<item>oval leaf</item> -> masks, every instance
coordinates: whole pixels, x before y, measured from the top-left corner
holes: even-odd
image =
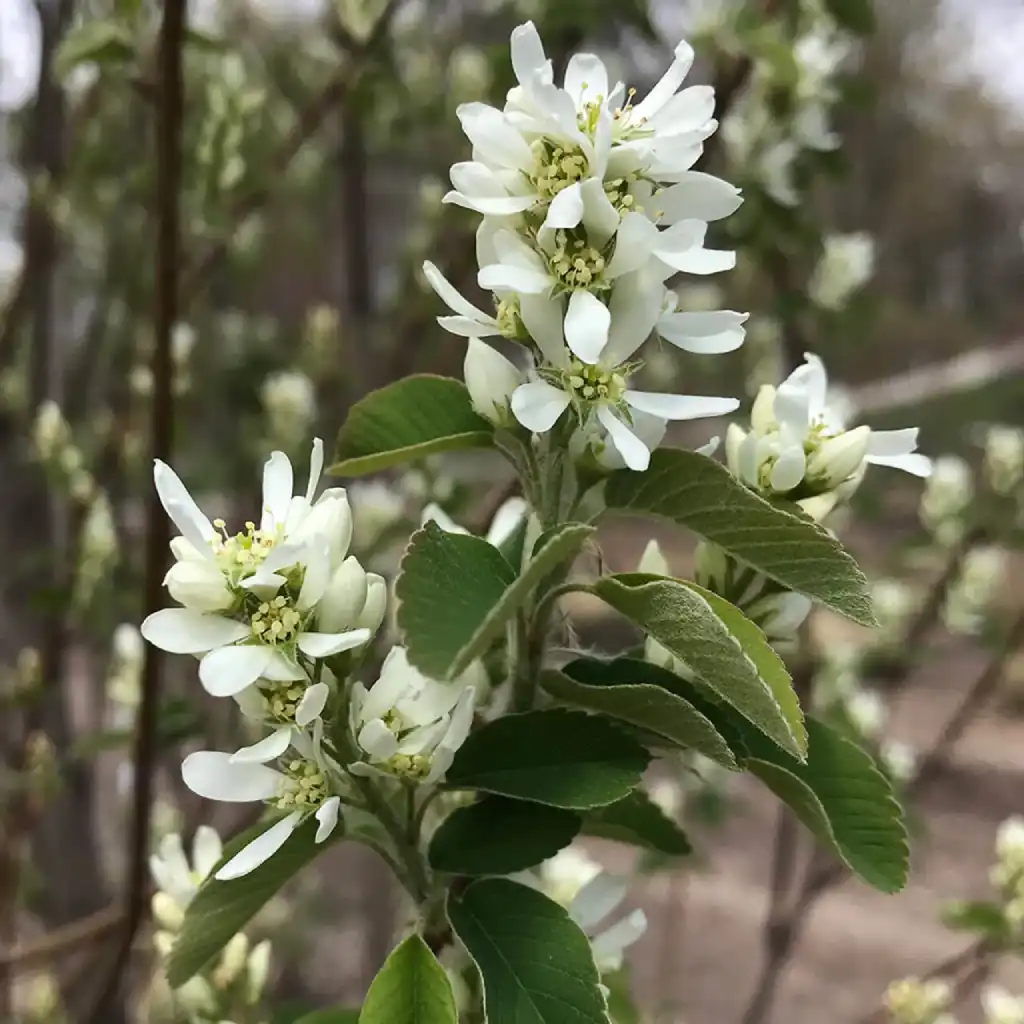
[[[468,806],[457,809],[448,816],[433,835],[429,849],[429,859],[432,867],[441,872],[471,876],[508,874],[528,869],[551,857],[570,843],[580,830],[581,822],[579,815],[567,810],[495,796],[490,796]]]
[[[583,709],[602,713],[640,728],[675,747],[695,750],[733,770],[739,770],[739,766],[728,745],[705,716],[685,700],[659,687],[641,683],[615,682],[610,685],[596,685],[573,678],[567,670],[563,672],[546,671],[540,681],[544,689],[559,700]]]
[[[226,844],[221,861],[202,885],[186,910],[184,923],[172,950],[167,966],[167,977],[171,987],[178,988],[206,966],[221,950],[290,879],[328,847],[343,837],[344,830],[339,827],[325,843],[314,843],[318,822],[312,817],[300,826],[275,855],[248,875],[228,881],[218,881],[213,877],[217,868],[277,821],[264,821],[238,835]]]
[[[465,385],[458,380],[432,375],[416,375],[405,378],[369,394],[353,405],[337,438],[336,463],[327,472],[340,476],[359,476],[444,451],[489,446],[493,443],[494,427],[474,411]]]
[[[738,482],[724,467],[699,453],[675,449],[661,449],[653,453],[649,469],[642,474],[626,470],[613,473],[606,482],[604,496],[608,510],[664,517],[690,529],[791,590],[800,592],[864,625],[876,626],[866,579],[852,557],[831,534],[798,511],[797,507],[784,508],[771,504]]]
[[[583,834],[629,844],[671,856],[685,856],[692,852],[692,847],[686,835],[675,821],[671,820],[642,790],[636,790],[624,798],[612,804],[588,811],[583,820]]]
[[[614,608],[630,619],[685,663],[706,686],[786,751],[802,759],[806,740],[802,722],[793,722],[775,698],[772,688],[761,675],[753,658],[745,652],[743,642],[715,612],[710,603],[694,588],[678,580],[641,574],[603,577],[592,585],[591,590]],[[763,634],[750,624],[766,648]]]
[[[560,709],[505,716],[491,722],[471,734],[456,755],[445,781],[452,788],[473,789],[569,809],[585,809],[617,801],[634,789],[650,760],[647,750],[606,718]]]
[[[358,1019],[360,1024],[457,1024],[457,1011],[450,983],[446,974],[422,938],[417,934],[412,934],[393,950],[371,984]]]
[[[451,925],[481,974],[488,1024],[609,1024],[609,1018],[589,940],[562,907],[530,887],[503,879],[484,879],[471,883],[463,893],[448,896],[448,915]]]

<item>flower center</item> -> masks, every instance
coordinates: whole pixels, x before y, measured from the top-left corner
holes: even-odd
[[[395,754],[387,762],[388,767],[393,774],[404,777],[415,779],[421,779],[429,773],[431,766],[431,758],[421,754]]]
[[[629,188],[636,179],[634,175],[629,177],[616,179],[604,183],[604,190],[611,204],[621,216],[631,212],[644,213],[644,207],[636,202],[636,197],[629,193]]]
[[[327,798],[328,794],[327,780],[317,764],[305,760],[297,759],[290,762],[285,768],[286,779],[282,780],[277,798],[271,802],[279,809],[289,811],[318,808]]]
[[[535,162],[531,179],[542,201],[549,201],[566,188],[586,177],[587,169],[587,159],[578,147],[561,147],[542,139],[533,144]]]
[[[621,372],[608,370],[599,366],[586,364],[578,360],[573,360],[567,373],[563,375],[564,386],[576,399],[586,402],[607,402],[613,404],[620,402],[626,387],[626,380]]]
[[[496,317],[501,335],[506,338],[512,340],[523,339],[526,333],[519,315],[518,299],[502,300],[497,303]]]
[[[555,249],[549,260],[549,267],[561,288],[568,291],[579,290],[606,290],[611,286],[602,279],[606,264],[605,256],[584,238],[577,238],[565,231],[557,231],[555,239]]]
[[[274,645],[290,643],[295,640],[299,632],[301,623],[301,616],[285,596],[277,596],[270,601],[261,603],[251,617],[250,621],[253,635],[264,643]]]
[[[229,578],[236,581],[252,573],[260,566],[277,542],[278,533],[256,529],[254,522],[245,522],[245,531],[231,536],[227,534],[225,520],[217,519],[212,523],[222,533],[214,536],[210,543],[219,567]]]
[[[306,686],[300,682],[280,682],[261,686],[261,692],[265,705],[267,715],[277,721],[288,724],[294,723],[297,709],[306,691]]]

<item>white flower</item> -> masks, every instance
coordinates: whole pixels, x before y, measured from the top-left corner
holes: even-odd
[[[996,493],[1005,495],[1012,493],[1024,477],[1024,430],[1015,427],[996,425],[989,429],[985,438],[985,454],[984,469],[988,483]]]
[[[981,997],[982,1004],[985,1014],[985,1024],[1024,1024],[1024,999],[1012,995],[1006,990],[996,985],[989,985],[982,990]]]
[[[470,337],[468,343],[464,364],[464,376],[473,409],[480,415],[499,426],[509,426],[512,421],[509,405],[513,393],[523,380],[523,374],[515,365],[489,345],[476,338]]]
[[[484,538],[495,547],[500,547],[518,528],[530,511],[528,503],[522,497],[513,497],[506,500],[497,510]],[[447,532],[463,535],[467,535],[471,532],[456,522],[437,503],[430,503],[424,508],[421,518],[421,526],[431,521],[436,522],[439,527]]]
[[[821,359],[806,353],[804,362],[777,388],[762,386],[751,412],[751,433],[745,433],[735,424],[730,426],[726,444],[727,457],[731,471],[750,486],[770,494],[804,497],[832,491],[848,481],[858,480],[866,464],[890,466],[922,477],[931,473],[931,461],[916,452],[917,428],[878,432],[863,426],[848,431],[826,402],[827,378]]]
[[[965,557],[960,576],[948,594],[944,612],[945,623],[951,631],[970,634],[979,631],[984,624],[986,613],[999,593],[1005,579],[1007,568],[1007,557],[1005,552],[994,546],[980,546],[971,549]]]
[[[864,285],[871,277],[874,266],[874,241],[865,231],[843,235],[831,235],[826,238],[823,252],[809,284],[809,294],[812,302],[824,309],[837,310],[845,306],[850,296]]]
[[[358,481],[350,485],[348,489],[353,525],[352,546],[361,553],[371,547],[392,527],[401,521],[405,514],[405,498],[391,485],[383,480]]]
[[[953,1018],[945,1013],[951,1004],[953,993],[951,985],[943,979],[929,979],[907,978],[891,983],[886,992],[884,1002],[895,1024],[954,1024]]]
[[[200,885],[208,876],[222,856],[222,844],[218,834],[211,826],[201,825],[197,828],[193,841],[191,865],[185,855],[181,835],[177,833],[169,833],[162,838],[156,852],[149,857],[150,872],[157,889],[173,899],[180,909],[184,910],[191,901]]]
[[[472,723],[476,689],[460,680],[442,683],[427,678],[410,664],[404,647],[394,647],[386,658],[377,681],[368,691],[360,682],[353,684],[350,709],[350,724],[353,736],[367,759],[348,766],[356,774],[385,773],[428,783],[440,781],[469,733]]]
[[[629,885],[628,879],[604,872],[596,862],[575,847],[568,847],[540,865],[538,878],[532,874],[518,876],[524,881],[538,888],[555,901],[566,907],[571,918],[589,936],[597,967],[604,973],[614,972],[622,966],[623,952],[643,935],[647,926],[646,914],[638,909],[604,926],[625,899]]]
[[[215,877],[219,880],[238,878],[254,870],[275,854],[287,841],[296,828],[313,814],[319,824],[314,840],[320,844],[332,834],[339,820],[340,799],[335,791],[340,769],[323,751],[318,730],[311,739],[301,734],[294,742],[301,755],[283,760],[280,771],[254,761],[236,761],[231,754],[214,751],[198,751],[186,757],[182,765],[182,777],[188,788],[205,799],[233,802],[265,802],[286,814],[247,845],[218,870]]]
[[[884,726],[887,715],[885,703],[875,691],[860,689],[849,696],[845,702],[845,710],[856,730],[865,737],[872,738],[878,735]]]
[[[265,380],[261,389],[261,398],[269,420],[271,435],[289,443],[306,434],[316,415],[316,394],[314,384],[306,374],[296,371],[274,373]]]
[[[327,491],[315,504],[312,499],[323,462],[322,442],[315,442],[309,484],[305,496],[292,496],[292,466],[285,455],[276,451],[266,463],[264,477],[264,510],[259,530],[250,522],[244,534],[218,535],[172,470],[158,461],[154,474],[163,506],[184,535],[171,543],[179,563],[167,574],[173,594],[188,603],[185,607],[161,610],[150,615],[141,626],[144,638],[170,653],[202,654],[199,673],[203,686],[214,696],[235,696],[261,678],[274,683],[305,682],[308,678],[303,659],[317,660],[364,645],[372,636],[365,627],[328,633],[317,629],[317,606],[342,568],[351,533],[351,519],[344,491]]]
[[[16,111],[27,104],[34,95],[37,88],[42,49],[42,29],[39,14],[34,4],[27,0],[8,0],[0,6],[0,112]]]
[[[908,783],[913,777],[916,771],[918,759],[914,748],[899,741],[890,740],[884,742],[881,746],[880,754],[885,767],[894,780],[902,784]]]
[[[973,474],[968,464],[958,456],[944,455],[935,460],[933,471],[923,491],[920,504],[920,516],[926,527],[934,533],[938,533],[964,513],[972,502],[974,495]]]

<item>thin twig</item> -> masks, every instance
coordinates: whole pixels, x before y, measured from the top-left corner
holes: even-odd
[[[35,942],[22,944],[13,948],[0,950],[0,969],[27,969],[74,951],[79,947],[102,939],[120,926],[126,917],[122,908],[114,906],[105,908],[93,914],[51,931]]]
[[[159,59],[160,96],[157,141],[157,232],[155,333],[152,363],[153,392],[150,427],[151,457],[169,462],[173,440],[173,379],[172,336],[178,313],[180,233],[180,199],[184,110],[183,55],[187,0],[165,0],[160,36]],[[129,960],[134,938],[146,912],[147,866],[154,769],[158,753],[157,718],[163,662],[161,653],[151,645],[146,647],[133,757],[134,795],[130,835],[125,925],[115,959],[88,1021],[101,1024],[118,994],[121,978]],[[159,609],[163,601],[163,578],[170,537],[169,524],[158,495],[153,490],[148,503],[144,598],[146,612]]]

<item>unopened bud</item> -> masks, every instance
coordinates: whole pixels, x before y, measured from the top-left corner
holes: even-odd
[[[231,937],[224,949],[220,961],[212,976],[214,985],[221,990],[229,988],[246,968],[249,952],[249,944],[248,939],[244,933],[240,932]]]
[[[272,948],[270,940],[264,940],[255,946],[250,955],[247,964],[246,996],[248,1003],[255,1004],[261,999],[268,980]]]
[[[187,608],[202,612],[213,612],[226,610],[234,604],[235,597],[226,584],[224,575],[210,560],[199,561],[188,560],[175,563],[166,574],[164,583],[173,599]]]
[[[193,1015],[211,1015],[217,1011],[217,998],[208,981],[200,975],[195,975],[175,991],[176,999],[184,1010]]]
[[[1004,426],[995,426],[989,430],[985,440],[985,450],[984,469],[987,482],[996,493],[1005,495],[1012,493],[1024,477],[1024,431],[1019,428]]]
[[[760,434],[769,433],[777,427],[777,423],[774,410],[774,405],[776,394],[776,387],[769,385],[762,385],[759,389],[751,410],[751,426],[755,433]]]
[[[744,608],[745,614],[760,627],[770,640],[782,640],[792,638],[806,620],[812,609],[812,601],[803,595],[790,592],[781,592],[760,597]]]
[[[184,922],[184,911],[169,893],[158,891],[152,896],[151,905],[153,917],[159,926],[169,932],[179,932]]]
[[[510,410],[511,395],[522,382],[523,375],[511,362],[489,345],[475,338],[469,338],[464,365],[464,375],[473,408],[480,415],[499,426],[509,426],[514,422]]]
[[[698,545],[695,556],[695,569],[694,578],[697,584],[717,594],[725,596],[729,575],[729,558],[725,551],[718,546],[702,540]]]
[[[809,457],[807,465],[807,477],[824,490],[831,490],[853,476],[863,463],[868,449],[871,431],[868,426],[862,426],[844,432],[823,442]]]
[[[355,556],[349,556],[335,572],[328,587],[317,606],[317,616],[318,628],[327,633],[339,632],[352,628],[364,609],[368,595],[368,581],[367,574]]]
[[[386,580],[381,576],[375,573],[367,573],[367,591],[365,603],[356,623],[356,628],[365,628],[375,632],[379,629],[384,619],[387,607],[388,589]]]

